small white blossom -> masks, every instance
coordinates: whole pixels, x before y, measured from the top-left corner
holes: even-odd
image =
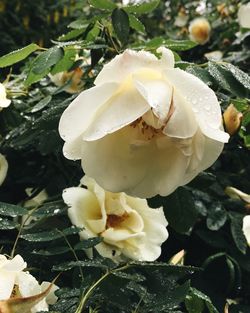
[[[79,187],[73,187],[65,189],[63,193],[64,202],[69,206],[68,213],[71,222],[76,226],[85,229],[80,232],[80,239],[87,239],[92,237],[101,236],[104,240],[95,247],[102,256],[112,258],[116,258],[121,254],[126,257],[131,259],[143,261],[154,261],[161,255],[161,244],[168,238],[167,223],[162,207],[157,209],[153,209],[149,207],[146,200],[128,196],[124,193],[113,193],[106,191],[102,188],[91,178],[85,176],[81,182],[88,187],[86,189]]]
[[[44,291],[46,285],[41,286],[35,278],[28,272],[23,270],[27,267],[26,263],[20,255],[16,255],[13,259],[7,259],[4,255],[0,255],[0,300],[7,300],[11,298],[19,297],[24,298],[32,296],[37,295]],[[48,304],[45,297],[31,309],[31,312],[34,313],[42,311],[48,311]],[[54,287],[53,292],[58,287]],[[55,300],[57,299],[52,297],[53,299]]]

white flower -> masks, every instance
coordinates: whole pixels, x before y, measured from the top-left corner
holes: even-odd
[[[64,156],[70,159],[82,159],[82,166],[85,173],[96,180],[104,189],[114,192],[123,191],[130,195],[143,198],[153,196],[157,194],[167,195],[174,191],[177,187],[188,183],[200,172],[212,165],[220,154],[223,148],[223,143],[228,141],[229,135],[222,130],[222,119],[220,106],[214,92],[198,78],[178,68],[174,68],[174,54],[166,48],[160,48],[157,53],[162,53],[161,59],[148,52],[127,50],[122,54],[117,56],[102,69],[95,81],[96,86],[81,93],[69,106],[62,115],[59,126],[60,135],[66,141],[64,147]]]
[[[198,17],[200,18],[196,18],[190,23],[189,28],[189,33],[190,39],[202,45],[203,45],[208,42],[210,38],[211,28],[211,27],[207,19],[206,18]]]
[[[240,6],[238,13],[238,18],[240,26],[244,28],[250,28],[250,2],[247,2],[249,3]]]
[[[9,106],[11,102],[11,100],[7,99],[6,91],[5,87],[1,82],[0,84],[0,110],[1,112],[2,108],[5,108]]]
[[[4,255],[0,255],[0,300],[7,300],[11,298],[19,297],[24,298],[40,294],[45,289],[43,285],[39,285],[38,281],[28,272],[23,270],[27,267],[26,263],[20,255],[16,255],[13,259],[8,260]],[[43,311],[48,311],[48,306],[47,302],[45,298],[35,305],[31,310],[32,313]],[[58,288],[56,286],[53,291]],[[51,295],[50,298],[51,301]]]
[[[250,215],[248,215],[244,217],[243,220],[243,225],[242,229],[247,241],[249,246],[250,246]]]
[[[5,179],[7,174],[8,168],[8,163],[5,157],[0,153],[0,186],[1,186]]]
[[[131,259],[143,261],[154,261],[161,255],[161,245],[168,237],[167,224],[162,207],[157,209],[153,209],[149,207],[146,200],[128,196],[124,193],[112,193],[104,190],[91,178],[85,176],[81,182],[89,188],[73,187],[65,189],[63,193],[63,198],[65,202],[69,207],[68,214],[72,224],[85,229],[80,232],[80,238],[83,239],[99,236],[103,238],[102,242],[95,247],[102,256],[112,258],[117,257],[121,254]]]

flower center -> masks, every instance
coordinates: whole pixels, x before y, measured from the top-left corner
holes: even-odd
[[[129,217],[129,214],[125,212],[124,214],[119,216],[119,215],[112,214],[108,215],[107,216],[106,228],[110,228],[110,227],[114,228],[118,226],[123,222]]]

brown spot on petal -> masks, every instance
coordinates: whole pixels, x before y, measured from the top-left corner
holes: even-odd
[[[109,228],[111,227],[114,228],[118,226],[129,217],[128,213],[124,213],[124,214],[120,216],[118,215],[111,214],[107,216],[107,218],[106,227]]]

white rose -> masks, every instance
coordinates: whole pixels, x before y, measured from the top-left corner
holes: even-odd
[[[240,6],[238,13],[238,18],[240,26],[244,28],[250,28],[250,2],[246,4]]]
[[[0,85],[0,112],[2,108],[5,108],[9,106],[11,102],[11,100],[7,99],[6,91],[5,87],[1,82]]]
[[[161,60],[149,52],[142,51],[138,52],[127,50],[122,54],[117,56],[102,69],[95,81],[96,86],[81,93],[69,106],[62,115],[59,126],[60,135],[65,140],[64,155],[70,159],[82,159],[82,167],[87,176],[93,177],[104,189],[114,192],[123,191],[130,195],[137,196],[143,198],[153,196],[157,194],[167,195],[174,191],[177,187],[188,183],[200,172],[212,165],[220,154],[223,148],[223,143],[228,141],[229,135],[222,131],[222,119],[220,106],[214,92],[198,78],[178,68],[174,68],[174,54],[166,48],[160,48],[157,52],[162,54]]]
[[[80,238],[83,239],[99,236],[103,237],[103,241],[95,247],[103,257],[116,258],[121,254],[131,259],[143,261],[154,261],[161,255],[161,245],[168,237],[167,224],[162,207],[157,209],[153,209],[149,207],[146,200],[128,196],[124,193],[112,193],[104,190],[91,178],[85,176],[81,182],[89,188],[73,187],[65,189],[63,193],[63,198],[65,202],[69,207],[68,214],[72,224],[85,229],[80,232]]]
[[[198,17],[200,18],[197,18],[192,21],[191,22],[189,26],[189,33],[190,39],[202,45],[203,45],[208,42],[210,38],[211,28],[210,24],[206,18]]]
[[[244,217],[243,220],[243,225],[242,229],[247,241],[249,246],[250,246],[250,215],[248,215]]]
[[[5,157],[0,152],[0,186],[1,186],[5,179],[7,174],[8,168],[8,163]]]
[[[44,283],[40,286],[38,282],[29,272],[23,270],[28,266],[20,255],[16,255],[13,259],[8,260],[4,255],[0,255],[0,300],[7,300],[11,298],[19,297],[23,298],[32,296],[40,294],[44,289]],[[47,302],[45,298],[35,305],[31,310],[32,313],[43,311],[48,311],[48,306]],[[49,296],[50,301],[52,296]],[[57,286],[53,290],[57,289]]]

